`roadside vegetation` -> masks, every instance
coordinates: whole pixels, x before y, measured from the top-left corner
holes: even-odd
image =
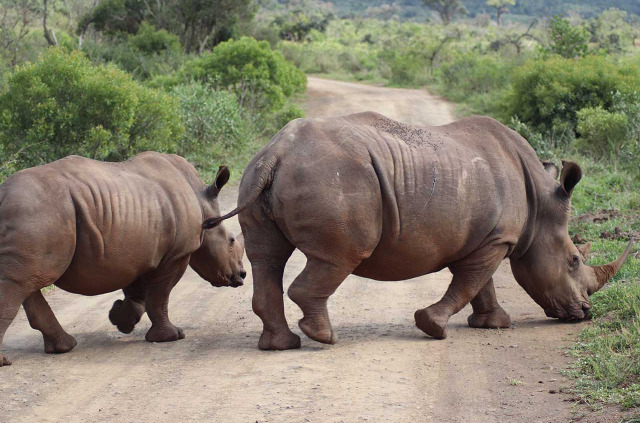
[[[195,164],[204,179],[210,180],[220,164],[230,165],[234,178],[239,178],[248,160],[283,124],[303,114],[295,101],[306,89],[306,76],[266,42],[245,36],[257,9],[252,0],[181,1],[103,0],[48,1],[37,0],[0,0],[0,126],[1,180],[19,169],[46,163],[71,154],[78,154],[101,160],[123,160],[141,151],[152,150],[181,154]]]
[[[602,2],[581,2],[581,9],[562,1],[547,5],[563,16],[539,16],[536,11],[541,2],[498,0],[471,2],[452,0],[407,1],[407,5],[352,1],[341,3],[335,10],[320,2],[314,7],[300,7],[300,3],[261,12],[255,31],[305,72],[335,78],[406,87],[425,87],[458,104],[458,115],[480,114],[491,115],[522,134],[536,150],[540,158],[560,163],[561,159],[573,160],[581,164],[585,176],[574,194],[570,232],[576,244],[592,243],[591,263],[600,264],[616,259],[631,238],[640,239],[640,18],[624,10],[609,8]],[[575,395],[580,401],[596,407],[606,404],[618,404],[626,408],[640,407],[640,259],[637,245],[625,266],[610,285],[593,296],[593,324],[584,331],[570,353],[576,358],[569,372],[576,378]],[[633,5],[626,9],[637,13]]]
[[[402,2],[351,0],[330,3],[318,0],[215,0],[211,1],[187,0],[0,0],[0,180],[20,169],[76,154],[103,160],[121,160],[146,149],[179,153],[192,161],[207,180],[222,162],[231,166],[236,179],[251,156],[287,122],[303,114],[297,103],[306,86],[305,73],[393,86],[425,87],[458,104],[458,115],[480,114],[491,115],[525,136],[543,160],[572,159],[582,164],[584,177],[574,195],[570,231],[577,245],[592,241],[592,263],[599,264],[616,258],[630,238],[640,238],[640,9],[636,0],[609,2],[598,0],[406,0]],[[636,249],[612,284],[593,296],[593,325],[586,329],[571,352],[576,359],[570,371],[576,378],[575,394],[584,402],[597,406],[607,403],[640,408],[640,260]]]

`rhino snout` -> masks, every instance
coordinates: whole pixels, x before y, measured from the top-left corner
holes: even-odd
[[[563,321],[577,321],[591,318],[590,308],[590,304],[587,302],[581,302],[572,304],[566,309],[544,309],[545,315],[551,318],[557,318]]]

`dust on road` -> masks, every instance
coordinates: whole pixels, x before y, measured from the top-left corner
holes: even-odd
[[[146,315],[131,335],[120,334],[108,321],[107,314],[118,293],[94,297],[77,296],[56,290],[47,296],[62,325],[79,340],[77,348],[66,355],[45,356],[40,334],[30,328],[22,311],[5,336],[5,350],[15,365],[0,369],[0,422],[382,422],[566,422],[572,417],[567,395],[550,393],[570,384],[560,372],[569,359],[563,353],[583,324],[560,324],[548,318],[515,282],[505,262],[493,276],[499,300],[515,324],[507,330],[477,330],[466,326],[469,306],[451,319],[448,340],[431,340],[414,326],[413,312],[440,299],[451,279],[448,270],[403,282],[376,282],[351,275],[331,298],[328,308],[340,342],[332,346],[316,343],[303,336],[296,324],[302,313],[287,297],[284,304],[291,328],[303,337],[300,351],[264,352],[256,349],[262,323],[251,311],[252,280],[249,262],[244,263],[249,273],[244,288],[212,288],[190,269],[171,295],[170,318],[185,330],[186,339],[168,344],[150,344],[143,340],[150,323]],[[307,114],[312,117],[333,116],[367,110],[377,111],[395,119],[418,124],[443,124],[453,119],[451,105],[421,90],[394,89],[309,78]],[[305,265],[305,257],[296,251],[285,271],[285,290]],[[227,187],[222,191],[221,210],[230,210],[235,204],[238,187]],[[236,218],[225,224],[236,233],[240,230]]]

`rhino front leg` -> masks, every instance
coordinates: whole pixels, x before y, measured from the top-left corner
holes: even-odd
[[[442,299],[433,305],[415,312],[416,326],[428,335],[438,339],[444,339],[447,335],[447,322],[452,315],[458,312],[477,296],[487,283],[509,249],[506,245],[493,246],[486,246],[467,257],[462,261],[450,266],[453,276],[452,282]]]
[[[5,280],[0,280],[0,367],[11,365],[11,361],[1,352],[4,334],[17,314],[21,303],[26,296],[26,294],[21,286],[11,281]]]
[[[152,324],[145,337],[148,342],[170,342],[185,338],[184,332],[179,328],[173,325],[168,318],[168,305],[170,292],[180,279],[188,266],[189,255],[173,264],[164,267],[155,271],[147,278],[146,295],[146,306],[147,312]]]
[[[468,318],[468,325],[475,328],[508,328],[511,323],[510,317],[498,303],[492,278],[491,278],[471,302],[473,312]]]
[[[115,325],[120,332],[127,334],[131,333],[145,312],[146,284],[143,278],[135,281],[123,289],[125,296],[125,300],[116,300],[113,305],[109,313],[109,319],[113,325]]]
[[[43,335],[45,352],[49,354],[60,353],[65,353],[73,349],[77,344],[75,338],[67,333],[61,326],[40,290],[38,290],[27,297],[23,303],[24,308],[29,322],[32,328],[40,331]]]

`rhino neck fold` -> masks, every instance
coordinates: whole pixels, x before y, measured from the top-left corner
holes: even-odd
[[[523,229],[513,250],[509,256],[513,258],[518,259],[525,255],[533,242],[535,235],[539,206],[538,191],[534,179],[529,170],[529,168],[521,156],[518,153],[520,160],[526,195],[527,209],[527,217]]]

